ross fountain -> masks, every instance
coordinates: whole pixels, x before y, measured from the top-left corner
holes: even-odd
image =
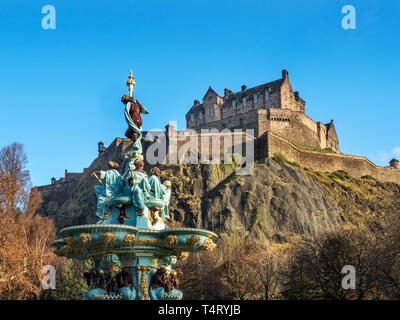
[[[133,141],[132,147],[125,154],[126,165],[120,169],[118,163],[112,161],[108,163],[109,170],[90,173],[101,184],[94,187],[97,198],[96,216],[101,220],[95,224],[81,225],[64,228],[59,233],[62,238],[54,241],[55,251],[58,255],[80,259],[93,259],[93,270],[84,274],[88,284],[94,288],[83,294],[83,299],[101,300],[181,300],[184,294],[179,289],[179,282],[182,272],[173,270],[173,266],[178,260],[187,258],[190,252],[195,252],[214,249],[217,235],[210,231],[194,228],[169,228],[168,224],[171,220],[168,210],[172,187],[170,181],[160,182],[160,170],[156,167],[150,170],[150,176],[143,170],[144,164],[141,141],[142,137],[142,115],[150,112],[133,98],[134,78],[131,71],[127,84],[130,94],[122,96],[122,102],[126,105],[124,114],[128,127],[125,135]]]

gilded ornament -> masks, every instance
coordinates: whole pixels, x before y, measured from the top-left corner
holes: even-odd
[[[92,238],[90,234],[88,233],[82,233],[79,235],[79,239],[81,243],[87,243],[91,242]]]
[[[189,255],[189,252],[181,252],[181,253],[178,257],[178,259],[183,261],[187,259]]]
[[[76,245],[76,243],[74,239],[72,238],[74,237],[69,236],[71,237],[67,237],[63,239],[66,244],[71,247]]]
[[[166,239],[167,239],[168,244],[173,245],[179,244],[178,243],[178,237],[175,235],[171,235],[173,234],[169,235],[168,235]]]
[[[108,232],[104,233],[100,235],[100,239],[103,241],[101,242],[108,243],[106,244],[114,242],[116,238],[116,234],[115,234],[111,232]]]
[[[121,271],[121,267],[116,263],[113,263],[111,269],[112,272],[117,273]]]
[[[155,260],[151,260],[152,266],[153,264],[156,268],[158,265],[158,261],[154,259]]]
[[[132,244],[131,245],[135,242],[135,235],[133,234],[126,234],[124,242],[128,244]]]
[[[142,273],[141,279],[140,281],[139,288],[141,296],[141,300],[150,300],[148,293],[149,287],[148,289],[147,274],[150,272],[151,268],[146,266],[139,266],[141,267],[137,267],[137,274],[139,275],[141,271]]]
[[[187,239],[187,245],[189,246],[193,246],[191,247],[198,245],[200,242],[200,237],[195,235],[192,236]]]
[[[204,249],[209,250],[211,251],[215,249],[216,245],[211,239],[207,238],[204,241],[203,245],[202,246]]]

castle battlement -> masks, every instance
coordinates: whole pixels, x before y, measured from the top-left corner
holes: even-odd
[[[79,173],[70,173],[66,168],[65,171],[65,176],[57,180],[56,179],[55,177],[51,178],[51,184],[40,186],[36,188],[40,191],[44,192],[48,190],[54,190],[54,188],[62,188],[66,186],[66,185],[76,181],[80,179],[83,174],[87,169],[86,167],[83,172]]]

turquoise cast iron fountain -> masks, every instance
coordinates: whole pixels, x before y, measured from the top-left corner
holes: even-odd
[[[110,161],[108,171],[96,171],[91,174],[102,184],[94,187],[98,199],[96,215],[101,219],[98,223],[64,228],[59,232],[62,238],[54,241],[57,255],[80,259],[92,259],[94,264],[91,272],[84,275],[93,288],[83,295],[83,299],[102,300],[181,300],[183,295],[178,288],[180,274],[171,268],[178,260],[187,258],[190,252],[195,252],[214,249],[217,235],[210,231],[193,228],[167,228],[169,219],[168,206],[172,187],[169,181],[160,182],[160,171],[156,168],[150,171],[150,178],[142,169],[144,165],[141,146],[142,130],[142,120],[140,114],[149,112],[133,97],[134,82],[132,72],[128,79],[129,96],[123,96],[122,101],[126,106],[124,114],[129,127],[125,135],[133,140],[132,149],[125,154],[126,165],[120,171],[117,163]]]

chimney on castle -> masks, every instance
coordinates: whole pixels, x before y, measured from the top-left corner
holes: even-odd
[[[294,92],[295,100],[297,101],[299,98],[299,92],[297,91]]]
[[[65,179],[67,177],[68,171],[69,170],[65,169]]]
[[[99,143],[98,141],[98,150],[99,156],[103,154],[106,149],[104,146],[104,144],[101,140]]]
[[[247,87],[246,85],[242,85],[241,88],[242,91],[246,91]]]
[[[194,106],[196,106],[200,104],[200,101],[196,99],[195,101],[194,99]]]
[[[51,177],[51,183],[53,186],[56,182],[56,180],[54,176],[52,179]]]
[[[284,79],[289,78],[288,71],[284,69],[282,71],[282,79]]]

